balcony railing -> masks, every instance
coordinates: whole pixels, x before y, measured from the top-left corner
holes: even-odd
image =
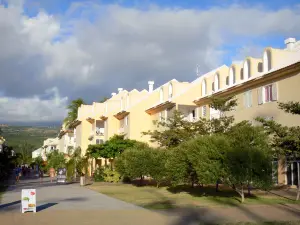
[[[96,128],[96,135],[99,136],[103,136],[104,134],[104,128]]]
[[[122,128],[119,128],[118,132],[120,133],[118,134],[123,133],[124,133],[125,129],[124,131],[124,127],[120,127]]]

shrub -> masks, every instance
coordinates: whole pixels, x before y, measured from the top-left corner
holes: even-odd
[[[104,177],[104,181],[107,182],[111,182],[116,183],[120,181],[121,177],[121,176],[117,171],[109,169],[110,168],[105,168],[103,171]]]
[[[94,181],[99,182],[104,181],[104,168],[102,167],[100,167],[96,169],[94,173]]]

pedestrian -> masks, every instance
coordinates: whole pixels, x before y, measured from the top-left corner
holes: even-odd
[[[44,182],[43,181],[43,171],[40,169],[39,168],[39,173],[40,183]]]
[[[16,183],[20,182],[19,181],[21,170],[20,172],[20,168],[18,165],[15,169],[15,173]]]
[[[50,168],[49,171],[49,173],[51,184],[55,175],[55,169],[54,168]]]

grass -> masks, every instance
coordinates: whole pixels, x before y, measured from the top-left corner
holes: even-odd
[[[300,223],[300,221],[286,221],[282,222],[276,221],[272,221],[268,222],[256,223],[249,222],[245,222],[231,223],[227,223],[223,225],[299,225]]]
[[[175,208],[183,206],[203,207],[220,206],[236,206],[240,205],[240,197],[233,190],[226,188],[221,188],[220,192],[215,192],[214,186],[208,187],[197,187],[193,188],[185,186],[180,186],[173,188],[161,187],[163,188],[158,188],[150,186],[137,187],[130,184],[117,184],[95,183],[89,187],[89,188],[118,199],[144,207],[150,209],[166,209]],[[255,204],[263,204],[267,205],[272,204],[298,204],[293,200],[278,196],[262,191],[252,191],[253,195],[250,197],[246,197],[244,204],[248,205]]]

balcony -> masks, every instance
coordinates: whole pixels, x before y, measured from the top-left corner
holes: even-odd
[[[122,128],[119,128],[118,133],[120,134],[124,133],[125,129],[124,131],[124,127],[120,127]]]
[[[99,136],[104,136],[104,132],[105,132],[104,128],[102,128],[96,127],[96,135]]]

